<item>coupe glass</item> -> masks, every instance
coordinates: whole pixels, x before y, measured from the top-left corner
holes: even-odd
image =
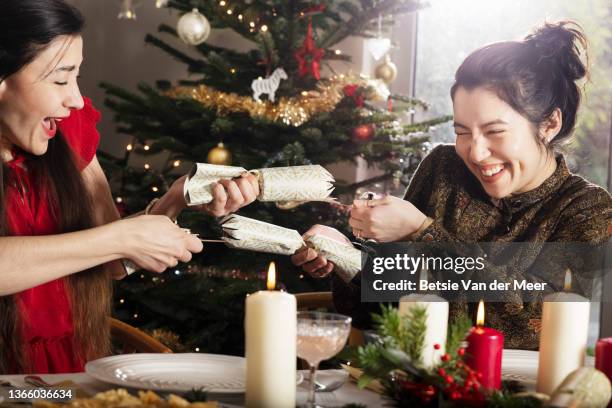
[[[310,386],[306,408],[318,407],[315,403],[315,379],[317,367],[321,361],[328,359],[332,357],[342,350],[346,342],[350,332],[351,324],[351,318],[347,316],[332,313],[316,312],[297,312],[297,355],[308,363],[310,371]]]

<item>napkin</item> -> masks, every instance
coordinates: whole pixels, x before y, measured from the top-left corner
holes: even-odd
[[[326,169],[319,165],[297,166],[258,169],[250,171],[258,178],[260,190],[259,201],[296,201],[301,202],[326,200],[333,190],[334,178]],[[188,205],[197,205],[212,202],[212,191],[214,184],[222,178],[235,178],[248,171],[241,167],[226,166],[201,163],[196,163],[190,171],[184,184],[184,197]]]
[[[233,214],[224,218],[221,222],[223,233],[222,240],[231,248],[243,249],[261,252],[287,255],[291,255],[308,245],[335,264],[335,271],[344,281],[348,282],[361,270],[361,251],[348,244],[320,235],[312,235],[303,239],[298,231]]]

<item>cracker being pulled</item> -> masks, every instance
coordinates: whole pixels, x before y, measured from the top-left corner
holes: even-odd
[[[327,199],[333,190],[334,178],[326,169],[319,165],[306,165],[302,166],[281,167],[258,169],[250,171],[258,178],[260,190],[258,201],[274,201],[278,202],[291,201],[303,202],[314,201],[322,201]],[[186,203],[191,206],[209,203],[213,200],[212,191],[214,184],[223,178],[233,178],[238,177],[248,171],[241,167],[237,167],[197,163],[192,168],[184,184],[184,195]]]
[[[320,235],[309,236],[305,239],[295,230],[233,214],[223,219],[221,223],[223,231],[222,239],[229,247],[233,248],[285,255],[291,255],[308,245],[335,264],[335,270],[344,281],[349,282],[361,269],[361,251],[348,244]]]

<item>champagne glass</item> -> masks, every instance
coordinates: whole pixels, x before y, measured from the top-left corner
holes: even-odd
[[[351,318],[347,316],[332,313],[316,312],[297,312],[297,355],[308,363],[310,371],[310,386],[306,408],[313,408],[318,407],[315,403],[315,379],[317,367],[321,361],[328,359],[332,357],[342,350],[346,342],[350,332],[351,324]]]

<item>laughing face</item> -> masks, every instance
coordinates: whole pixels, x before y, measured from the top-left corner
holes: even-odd
[[[0,141],[2,149],[9,149],[14,145],[35,155],[43,155],[47,150],[49,140],[55,136],[58,122],[70,115],[71,110],[81,109],[84,103],[77,82],[77,77],[82,60],[82,50],[83,42],[81,36],[59,36],[29,64],[0,83]]]
[[[468,90],[460,86],[456,91],[453,99],[454,111],[454,124],[456,136],[456,151],[470,171],[474,174],[490,197],[498,199],[528,191],[537,187],[553,174],[557,163],[547,149],[537,143],[534,135],[538,132],[529,121],[491,91],[483,87],[479,87]],[[554,128],[549,126],[542,135],[547,138],[554,133],[557,123]]]

